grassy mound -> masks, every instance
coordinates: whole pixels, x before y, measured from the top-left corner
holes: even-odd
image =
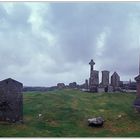
[[[132,104],[135,98],[135,94],[130,94],[117,93],[113,94],[109,93],[98,93],[94,94],[83,92],[76,90],[70,90],[62,90],[49,92],[45,93],[33,92],[24,93],[24,124],[0,124],[0,136],[11,137],[140,137],[140,114],[136,113],[133,108]],[[92,128],[87,125],[87,119],[92,117],[101,116],[106,120],[104,126],[101,128]],[[37,116],[42,113],[42,116]]]

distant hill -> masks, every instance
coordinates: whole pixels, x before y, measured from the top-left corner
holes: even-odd
[[[43,91],[41,92],[47,91],[51,91],[57,89],[57,86],[49,87],[35,87],[25,86],[24,88],[23,86],[23,90],[24,92],[31,91]]]

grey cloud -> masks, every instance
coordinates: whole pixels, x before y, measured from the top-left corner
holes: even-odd
[[[109,2],[103,3],[86,2],[68,3],[50,3],[46,2],[38,11],[38,15],[42,22],[37,31],[34,31],[33,24],[35,25],[38,23],[31,23],[29,20],[32,15],[32,8],[31,10],[32,3],[25,4],[25,3],[15,3],[10,13],[7,12],[3,5],[0,5],[0,23],[2,23],[0,27],[0,65],[5,66],[0,69],[0,77],[10,76],[10,75],[25,83],[25,85],[46,85],[55,84],[62,81],[67,83],[72,81],[83,82],[89,75],[89,67],[88,63],[92,57],[96,63],[95,67],[99,70],[110,70],[111,72],[116,71],[122,76],[133,78],[137,72],[138,54],[137,37],[139,36],[140,10],[140,3],[113,3]],[[102,49],[97,44],[99,38],[102,33],[106,34]],[[52,42],[47,35],[48,35],[52,36]],[[46,8],[49,3],[48,9]]]
[[[129,49],[127,48],[133,47],[131,43],[127,43],[132,39],[132,34],[134,37],[134,33],[131,34],[131,31],[129,30],[131,22],[133,22],[134,17],[136,17],[136,22],[138,21],[139,13],[138,3],[133,4],[131,3],[126,4],[124,3],[119,4],[119,3],[115,4],[103,3],[86,5],[82,4],[72,4],[51,4],[51,10],[53,14],[53,19],[51,22],[54,27],[55,33],[57,33],[59,37],[59,42],[61,45],[63,53],[63,57],[69,62],[75,62],[81,61],[86,62],[92,57],[96,59],[102,59],[100,69],[105,68],[105,64],[107,69],[119,71],[122,74],[126,74],[128,70],[132,70],[133,65],[134,61],[138,55],[137,51],[138,48],[133,51],[135,55],[131,55],[133,48]],[[110,33],[106,41],[105,45],[105,49],[101,57],[97,56],[96,45],[97,37],[106,27],[110,29]],[[133,64],[132,62],[129,65],[129,59],[133,60]],[[136,38],[133,42],[134,46],[135,44]],[[129,67],[123,67],[124,64]],[[137,71],[132,71],[134,72],[130,74],[133,74]],[[82,7],[81,9],[77,7]]]
[[[23,4],[17,3],[13,3],[13,7],[11,8],[10,12],[7,12],[6,9],[4,13],[3,11],[3,14],[1,18],[3,18],[5,23],[6,25],[7,23],[8,32],[10,28],[11,31],[17,31],[15,30],[21,31],[25,31],[23,30],[27,29],[25,30],[30,29],[30,23],[28,21],[30,14],[31,11],[30,10],[27,6],[22,3]]]

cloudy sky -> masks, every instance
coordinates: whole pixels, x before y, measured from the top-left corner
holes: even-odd
[[[134,80],[134,78],[138,73],[138,59],[140,51],[140,2],[122,2],[118,3],[104,2],[50,2],[0,2],[0,79],[2,80],[9,77],[13,78],[21,82],[26,86],[51,86],[55,85],[59,82],[63,82],[66,84],[75,81],[79,84],[84,83],[85,79],[89,77],[89,62],[92,58],[95,62],[95,69],[100,71],[100,77],[102,70],[109,70],[111,75],[115,70],[120,75],[121,79],[126,81],[130,79]]]

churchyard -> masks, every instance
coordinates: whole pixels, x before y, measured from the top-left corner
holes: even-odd
[[[73,82],[66,86],[64,83],[58,83],[56,87],[51,91],[38,91],[30,92],[28,89],[25,93],[23,90],[23,84],[11,78],[0,81],[0,136],[3,137],[139,137],[140,135],[140,87],[139,85],[140,81],[140,77],[139,75],[135,78],[137,86],[137,91],[133,92],[124,92],[120,84],[120,77],[115,71],[110,79],[111,83],[109,83],[109,71],[105,70],[102,71],[102,80],[99,84],[99,71],[95,70],[94,69],[95,62],[91,59],[90,63],[90,76],[89,80],[86,79],[84,85],[77,85],[77,83]],[[129,87],[131,83],[130,81]]]
[[[94,93],[94,94],[71,89],[66,89],[62,90],[58,90],[47,92],[27,92],[23,93],[23,116],[24,124],[16,123],[0,122],[0,136],[3,137],[140,137],[140,114],[136,112],[132,106],[134,100],[137,94],[133,93]],[[91,117],[95,117],[97,116],[102,116],[105,120],[104,126],[100,128],[90,127],[87,124],[87,119]]]

